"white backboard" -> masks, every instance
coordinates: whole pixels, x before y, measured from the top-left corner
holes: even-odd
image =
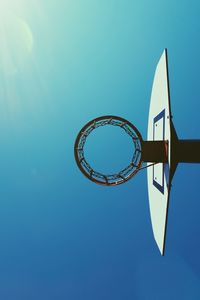
[[[147,139],[149,141],[163,140],[168,141],[168,163],[161,163],[157,164],[152,167],[147,168],[149,203],[152,227],[155,240],[162,255],[164,255],[168,208],[170,188],[170,184],[169,180],[170,176],[171,142],[171,112],[170,105],[169,84],[168,71],[167,50],[165,49],[157,65],[154,77],[150,103]]]

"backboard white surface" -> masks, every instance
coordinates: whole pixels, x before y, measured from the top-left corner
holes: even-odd
[[[147,168],[148,189],[151,220],[154,237],[161,253],[163,256],[164,252],[166,234],[167,218],[169,195],[170,190],[169,181],[170,162],[171,142],[171,114],[170,105],[169,84],[168,73],[167,50],[165,49],[159,61],[155,72],[151,96],[149,113],[147,141],[160,140],[168,141],[168,163],[160,163],[152,167]]]

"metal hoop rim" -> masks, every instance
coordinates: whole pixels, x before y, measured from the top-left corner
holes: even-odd
[[[79,160],[78,153],[77,149],[78,149],[79,142],[83,134],[84,131],[94,123],[105,119],[114,119],[127,124],[131,127],[138,137],[139,140],[141,144],[143,140],[141,135],[139,131],[132,123],[125,119],[121,117],[113,115],[106,115],[104,116],[98,117],[92,120],[85,124],[79,132],[76,138],[74,146],[74,154],[76,162],[81,172],[90,180],[98,184],[106,186],[112,186],[121,184],[128,181],[130,179],[138,172],[142,163],[142,159],[140,156],[140,159],[135,170],[126,178],[121,178],[123,179],[116,181],[118,182],[104,182],[96,179],[90,176],[85,170],[82,166]]]

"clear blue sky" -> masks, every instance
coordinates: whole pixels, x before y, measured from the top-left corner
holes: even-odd
[[[161,257],[153,238],[149,212],[146,172],[141,172],[132,180],[120,186],[108,188],[93,184],[80,173],[74,161],[73,148],[76,136],[81,127],[91,119],[106,114],[118,115],[129,120],[138,127],[144,139],[146,138],[149,103],[155,66],[164,48],[168,48],[173,120],[180,138],[199,138],[200,84],[199,78],[200,58],[199,34],[200,30],[200,1],[116,0],[46,0],[37,1],[9,0],[0,6],[1,15],[0,48],[0,185],[0,299],[5,300],[65,300],[178,300],[200,300],[200,202],[199,189],[200,165],[180,165],[175,175],[171,195],[165,257]],[[113,132],[113,141],[106,130],[88,144],[88,156],[98,165],[106,168],[109,158],[117,166],[131,154],[131,145],[121,132]],[[107,146],[114,151],[113,157],[106,153]],[[6,13],[11,7],[13,13]]]

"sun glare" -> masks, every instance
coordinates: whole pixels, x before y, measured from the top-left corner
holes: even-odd
[[[30,27],[25,19],[22,18],[16,10],[15,11],[13,5],[11,10],[8,4],[2,4],[1,2],[0,9],[0,42],[1,46],[0,53],[0,62],[1,72],[4,72],[5,75],[11,75],[17,72],[17,70],[23,67],[23,65],[30,54],[31,54],[33,46],[33,36]]]
[[[34,35],[32,31],[32,23],[35,18],[39,24],[38,11],[42,11],[41,6],[37,0],[32,0],[28,1],[24,0],[0,0],[0,78],[0,104],[1,108],[0,115],[0,119],[13,120],[18,116],[25,112],[25,108],[29,108],[31,110],[35,104],[30,101],[30,90],[32,86],[31,94],[38,92],[38,87],[35,87],[36,83],[41,79],[37,77],[37,69],[34,48],[35,42]],[[25,103],[23,97],[27,98]],[[29,87],[27,84],[28,81]]]

